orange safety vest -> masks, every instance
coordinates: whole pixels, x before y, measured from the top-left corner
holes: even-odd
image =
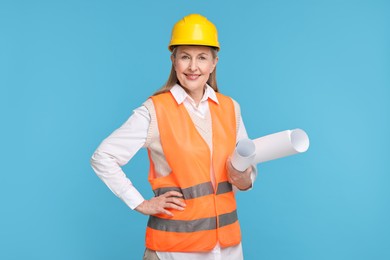
[[[178,105],[171,93],[168,92],[151,97],[155,107],[162,148],[167,161],[172,171],[168,176],[156,178],[154,166],[149,150],[150,168],[149,181],[156,196],[172,190],[182,192],[186,205],[184,211],[169,209],[175,215],[171,217],[163,214],[154,215],[149,217],[146,233],[146,247],[152,250],[174,252],[200,252],[213,250],[218,241],[222,248],[239,244],[241,240],[241,235],[236,208],[236,202],[232,188],[227,178],[226,163],[227,157],[233,153],[236,141],[236,118],[232,99],[217,92],[219,104],[209,100],[209,105],[212,122],[212,132],[213,152],[211,156],[209,147],[198,132],[183,103]],[[217,188],[215,191],[212,184],[210,174],[211,165],[213,167],[216,180]]]

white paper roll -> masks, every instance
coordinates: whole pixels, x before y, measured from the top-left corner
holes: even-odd
[[[237,144],[232,156],[231,161],[232,165],[236,170],[240,171],[244,171],[252,164],[255,157],[256,148],[254,142],[251,140],[247,138],[243,139],[241,139]]]
[[[234,168],[240,171],[244,171],[252,164],[256,164],[304,152],[309,148],[309,138],[305,131],[298,129],[288,130],[261,137],[253,140],[247,139],[243,139],[238,142],[232,156],[231,161]]]
[[[256,149],[256,155],[254,159],[254,163],[260,163],[284,157],[299,153],[305,152],[309,147],[309,139],[307,134],[303,130],[299,129],[292,130],[288,130],[258,138],[253,141],[255,145]]]

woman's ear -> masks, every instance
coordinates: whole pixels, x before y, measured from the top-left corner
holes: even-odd
[[[214,60],[214,62],[211,70],[210,73],[211,74],[214,70],[218,62],[219,58],[218,55]]]
[[[175,67],[175,58],[173,54],[171,54],[170,59],[171,57],[172,66]]]

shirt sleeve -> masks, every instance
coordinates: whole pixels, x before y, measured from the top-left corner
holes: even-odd
[[[126,203],[132,210],[144,201],[144,198],[134,186],[130,180],[123,171],[122,166],[128,163],[129,160],[142,148],[146,141],[150,120],[150,116],[148,111],[144,105],[132,111],[134,112],[124,124],[105,139],[99,146],[94,153],[91,159],[91,165],[97,175],[109,188],[112,192]]]
[[[238,127],[237,132],[236,143],[240,140],[244,138],[248,138],[247,132],[241,115],[240,108],[237,102],[236,101],[236,106],[238,109],[239,110],[238,115],[239,115],[237,121],[238,119]],[[257,168],[255,164],[253,164],[252,167],[252,171],[251,175],[252,185],[248,190],[252,189],[257,176]]]

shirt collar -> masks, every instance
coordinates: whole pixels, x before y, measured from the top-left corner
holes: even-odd
[[[186,98],[192,99],[182,87],[178,84],[177,84],[173,86],[170,91],[178,104],[179,104],[183,103]],[[210,99],[216,103],[219,104],[216,93],[213,88],[206,84],[206,88],[203,96],[200,102],[207,101],[207,99]]]

